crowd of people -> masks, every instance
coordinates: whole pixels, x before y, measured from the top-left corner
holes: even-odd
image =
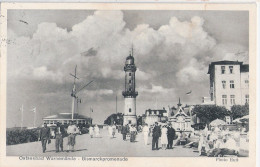
[[[183,145],[183,147],[192,148],[197,148],[200,156],[207,156],[214,157],[228,155],[238,155],[239,153],[240,140],[242,132],[238,130],[236,131],[230,131],[227,127],[226,129],[215,127],[210,129],[209,131],[207,127],[203,130],[185,132],[181,131],[176,132],[170,123],[169,124],[159,125],[156,121],[155,124],[150,126],[147,124],[143,125],[145,126],[129,124],[122,126],[111,125],[107,127],[108,135],[111,139],[115,138],[116,132],[121,133],[123,141],[128,141],[127,138],[129,138],[131,143],[136,142],[136,135],[143,133],[143,140],[145,145],[149,145],[148,139],[152,136],[151,150],[159,150],[159,140],[162,150],[171,149],[176,145]],[[58,121],[58,123],[54,130],[55,138],[55,142],[56,152],[63,151],[63,138],[68,134],[67,152],[74,151],[74,146],[76,142],[76,135],[80,133],[79,129],[72,120],[66,130]],[[42,148],[43,154],[46,150],[47,143],[51,143],[51,136],[50,129],[45,122],[43,129],[41,129],[39,139],[42,144]],[[90,138],[97,138],[101,137],[99,128],[96,124],[95,126],[89,126],[89,132]]]
[[[232,155],[236,156],[239,155],[240,146],[241,132],[240,130],[234,130],[232,131],[227,128],[225,129],[217,127],[213,128],[210,129],[212,130],[208,130],[207,127],[203,130],[201,130],[192,134],[198,136],[198,140],[192,141],[190,143],[186,144],[187,147],[191,147],[195,144],[196,146],[198,142],[198,147],[199,155],[202,156],[217,157],[219,156]]]
[[[171,124],[162,126],[159,126],[157,122],[154,125],[149,127],[148,124],[146,124],[142,127],[143,126],[137,126],[128,124],[124,126],[123,125],[120,129],[124,141],[127,141],[126,138],[128,135],[130,138],[130,142],[135,142],[136,140],[136,136],[137,134],[142,132],[143,134],[144,145],[148,145],[148,140],[149,136],[152,136],[152,150],[158,150],[159,148],[158,146],[159,142],[159,138],[161,138],[161,141],[162,149],[172,149],[173,147],[173,141],[175,137],[175,131],[172,127]]]

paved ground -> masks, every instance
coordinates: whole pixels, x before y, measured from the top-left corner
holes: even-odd
[[[195,157],[199,156],[197,152],[193,149],[189,148],[184,148],[181,146],[177,146],[171,150],[162,150],[162,149],[155,151],[151,151],[151,142],[153,138],[149,137],[149,145],[144,145],[143,137],[142,133],[138,134],[137,138],[135,143],[130,143],[129,137],[127,141],[122,141],[122,134],[116,134],[116,138],[109,138],[107,130],[101,130],[101,138],[90,138],[89,134],[81,135],[77,135],[76,140],[75,152],[63,152],[55,153],[55,141],[53,138],[50,144],[47,144],[47,148],[46,153],[42,153],[41,142],[37,142],[22,144],[17,145],[7,146],[7,156],[18,156],[22,155],[37,156],[87,156],[100,157],[98,156],[105,157],[117,157],[115,156],[124,157],[145,157],[149,156],[154,157],[161,157],[159,156],[168,157]],[[64,150],[67,150],[67,138],[64,138]],[[160,141],[159,146],[160,148]]]

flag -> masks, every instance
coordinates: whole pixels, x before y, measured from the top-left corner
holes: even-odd
[[[36,113],[36,107],[34,107],[31,111],[35,113]]]
[[[191,91],[189,92],[187,92],[186,95],[189,95],[193,92]]]

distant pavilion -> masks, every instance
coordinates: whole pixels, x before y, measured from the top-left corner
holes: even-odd
[[[70,121],[72,121],[72,114],[70,113],[59,113],[59,114],[48,116],[43,118],[44,123],[47,123],[48,126],[56,125],[57,122],[59,122],[64,125],[69,124]],[[78,113],[74,113],[73,121],[75,121],[77,125],[78,124],[92,124],[92,118],[82,115],[76,114]]]

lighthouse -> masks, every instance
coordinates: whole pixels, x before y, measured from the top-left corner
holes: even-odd
[[[137,124],[136,107],[136,98],[138,94],[139,93],[135,91],[135,83],[136,85],[135,78],[136,66],[135,66],[133,54],[133,48],[132,51],[126,59],[125,66],[124,65],[125,77],[125,88],[122,94],[124,97],[125,103],[124,108],[124,112],[123,123],[124,125],[128,124],[132,124],[136,125]]]

